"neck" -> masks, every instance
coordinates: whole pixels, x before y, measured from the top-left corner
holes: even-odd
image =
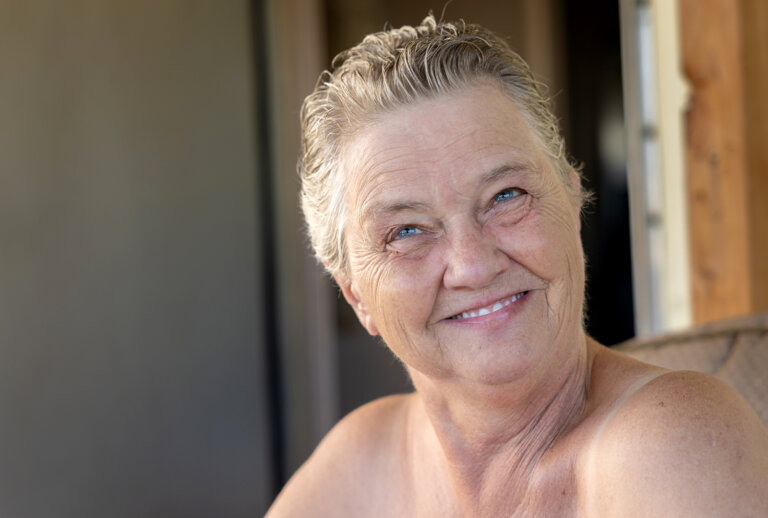
[[[542,372],[501,385],[490,386],[463,380],[432,380],[414,370],[411,375],[419,396],[419,404],[413,409],[429,420],[430,425],[422,428],[429,430],[428,440],[439,461],[435,468],[447,474],[453,490],[465,511],[478,516],[477,509],[489,510],[495,495],[504,495],[505,499],[520,502],[524,497],[532,472],[546,451],[565,433],[576,424],[585,405],[594,347],[588,347],[586,336],[582,334],[566,358],[559,358]]]

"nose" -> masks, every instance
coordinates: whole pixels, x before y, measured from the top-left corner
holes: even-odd
[[[495,237],[479,228],[473,226],[455,234],[449,242],[449,248],[444,276],[444,287],[453,289],[460,288],[480,289],[488,286],[495,277],[509,267],[510,259],[497,245]]]

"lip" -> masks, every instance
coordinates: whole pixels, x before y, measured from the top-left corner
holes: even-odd
[[[507,296],[499,298],[492,298],[489,300],[478,301],[478,303],[473,303],[470,307],[442,320],[446,322],[451,322],[460,323],[478,321],[491,316],[504,312],[504,310],[512,307],[525,298],[530,292],[530,290],[523,290]]]

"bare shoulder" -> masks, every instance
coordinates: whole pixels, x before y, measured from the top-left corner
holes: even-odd
[[[267,514],[267,518],[314,516],[364,516],[375,496],[373,492],[378,488],[384,489],[387,481],[381,479],[391,472],[387,465],[395,462],[398,445],[411,395],[398,395],[379,399],[356,409],[339,422],[321,442],[311,456],[288,482]]]
[[[768,432],[752,409],[736,392],[724,383],[708,375],[687,371],[665,372],[653,378],[630,395],[608,419],[594,441],[589,453],[592,468],[590,475],[590,516],[768,516]]]

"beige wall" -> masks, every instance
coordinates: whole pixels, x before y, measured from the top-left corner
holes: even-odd
[[[267,508],[270,487],[263,371],[262,310],[259,295],[252,75],[248,2],[179,0],[115,2],[79,0],[0,0],[0,515],[22,517],[257,516]]]

